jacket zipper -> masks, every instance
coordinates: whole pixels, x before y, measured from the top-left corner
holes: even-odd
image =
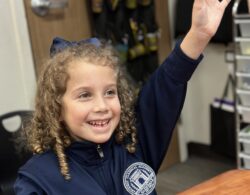
[[[97,146],[97,151],[99,155],[100,158],[104,158],[104,154],[102,149],[99,143]]]
[[[99,175],[102,181],[103,190],[108,194],[110,194],[110,188],[108,188],[107,177],[107,172],[103,170],[105,170],[103,162],[104,156],[104,154],[102,146],[99,143],[96,148],[102,163],[98,172],[99,172]]]

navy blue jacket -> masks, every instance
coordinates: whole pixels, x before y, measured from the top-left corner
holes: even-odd
[[[61,174],[59,168],[57,158],[53,151],[49,151],[39,155],[34,155],[24,166],[20,168],[14,188],[17,195],[45,194],[52,195],[74,195],[78,194],[91,195],[122,195],[129,194],[129,190],[133,194],[156,194],[155,189],[150,189],[154,184],[152,183],[155,176],[145,164],[137,163],[141,162],[145,163],[151,167],[156,174],[164,157],[170,141],[172,133],[180,114],[185,98],[187,83],[196,67],[202,58],[201,55],[197,60],[193,60],[186,56],[181,50],[178,43],[173,51],[165,61],[156,71],[151,77],[141,91],[136,109],[137,120],[138,142],[136,153],[132,154],[128,153],[124,146],[116,143],[113,138],[106,143],[102,144],[98,151],[96,143],[84,142],[74,142],[66,150],[71,178],[71,180],[66,181]],[[104,156],[100,155],[103,151]]]

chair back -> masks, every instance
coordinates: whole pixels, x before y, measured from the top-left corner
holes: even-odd
[[[23,125],[27,120],[31,118],[33,112],[31,111],[25,111],[21,110],[23,111],[17,111],[11,112],[1,115],[0,116],[0,179],[7,176],[7,175],[16,174],[19,167],[26,162],[26,161],[31,155],[24,151],[20,149],[20,148],[15,142],[16,134],[21,130]],[[18,121],[18,127],[15,123],[16,129],[8,129],[8,127],[6,127],[6,124],[13,124],[13,122],[17,123]]]

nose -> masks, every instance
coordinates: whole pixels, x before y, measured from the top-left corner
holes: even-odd
[[[94,111],[97,112],[107,112],[108,110],[108,106],[106,101],[104,97],[103,96],[100,96],[96,97],[96,99],[94,107]]]

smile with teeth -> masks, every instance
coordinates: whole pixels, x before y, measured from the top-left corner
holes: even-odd
[[[89,124],[96,127],[102,127],[108,124],[110,120],[98,120],[94,121],[89,121],[88,124]]]

